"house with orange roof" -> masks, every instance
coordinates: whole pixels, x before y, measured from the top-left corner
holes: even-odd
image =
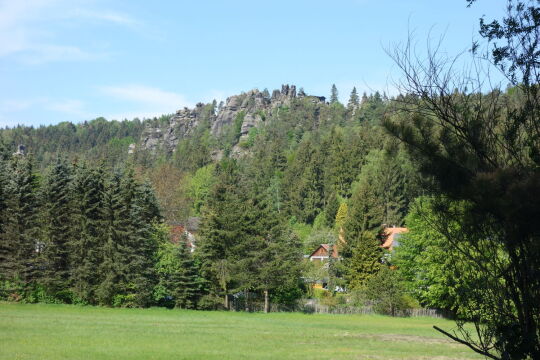
[[[392,251],[394,247],[399,246],[399,239],[403,234],[408,232],[408,229],[403,227],[385,227],[381,233],[381,237],[382,241],[381,247],[387,250]]]

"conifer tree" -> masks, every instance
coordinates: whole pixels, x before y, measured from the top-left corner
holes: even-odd
[[[356,87],[353,87],[352,91],[351,92],[349,100],[348,105],[347,104],[348,109],[352,109],[356,108],[359,104],[359,97],[357,93]]]
[[[212,286],[210,290],[212,294],[224,296],[224,306],[228,308],[228,295],[238,279],[232,273],[230,265],[242,258],[242,254],[236,251],[238,246],[245,241],[245,234],[242,230],[244,222],[244,215],[245,202],[239,187],[240,179],[236,162],[232,160],[224,160],[216,166],[217,180],[210,193],[207,205],[203,211],[203,217],[200,229],[200,245],[197,249],[201,261],[202,273],[204,277]]]
[[[337,228],[342,228],[345,223],[346,218],[347,220],[348,207],[346,202],[342,202],[339,206],[338,210],[335,217],[335,224]]]
[[[102,243],[102,261],[98,269],[100,281],[96,289],[96,297],[99,304],[106,305],[123,305],[127,291],[127,265],[128,260],[127,241],[130,235],[130,212],[125,200],[125,192],[122,186],[121,173],[115,172],[111,178],[106,183],[103,199],[102,218],[104,219],[102,227],[103,232]]]
[[[333,104],[338,103],[339,101],[338,95],[338,91],[336,86],[337,85],[333,84],[331,90],[330,103]]]
[[[337,197],[335,192],[332,192],[327,200],[327,202],[325,210],[325,216],[326,226],[333,228],[335,224],[336,217],[340,207],[339,199]]]
[[[85,303],[96,304],[95,290],[99,282],[99,276],[96,276],[96,271],[99,267],[103,259],[102,253],[103,241],[103,225],[105,220],[103,216],[104,176],[103,167],[89,168],[85,163],[76,168],[73,182],[74,208],[73,225],[75,234],[72,238],[70,244],[71,282],[71,288],[76,300]]]
[[[196,307],[197,299],[200,293],[200,283],[198,273],[193,256],[191,252],[186,234],[183,234],[178,245],[175,250],[176,256],[178,260],[178,266],[173,276],[174,288],[173,292],[175,301],[175,306],[181,308],[192,309]]]
[[[12,158],[9,164],[9,178],[6,185],[6,191],[7,201],[4,245],[9,255],[3,265],[6,277],[12,285],[10,289],[5,289],[22,295],[34,285],[38,275],[36,266],[38,253],[42,248],[42,244],[37,241],[39,233],[38,219],[37,217],[39,208],[37,199],[38,181],[33,169],[33,158],[29,156],[23,156],[17,155]]]
[[[161,220],[158,204],[151,187],[147,182],[141,185],[137,185],[134,180],[131,171],[124,175],[125,188],[128,192],[125,196],[130,196],[129,190],[132,185],[134,189],[133,197],[128,205],[130,209],[129,213],[130,219],[130,231],[126,248],[126,260],[127,275],[126,279],[130,285],[130,289],[133,299],[134,306],[149,306],[152,300],[152,292],[157,280],[154,268],[154,260],[157,249],[157,245],[151,235],[153,228],[153,224]]]
[[[41,221],[43,249],[43,255],[44,270],[41,276],[41,281],[45,287],[48,294],[53,297],[69,302],[72,298],[68,292],[70,267],[69,262],[69,242],[74,235],[73,230],[73,207],[71,185],[72,177],[70,168],[64,159],[57,158],[56,162],[50,169],[45,178],[41,191]]]
[[[6,230],[8,219],[8,190],[7,186],[10,173],[8,173],[9,169],[5,160],[0,156],[0,285],[9,278],[9,265],[14,254],[14,250],[11,243],[7,237]],[[3,293],[3,287],[0,287],[0,298],[5,298],[7,294]]]
[[[376,234],[372,232],[364,232],[354,241],[354,245],[350,251],[351,255],[345,260],[346,272],[345,276],[350,288],[359,288],[365,284],[367,280],[368,280],[380,270],[381,265],[382,251],[380,247],[380,242],[377,238]]]
[[[307,137],[299,146],[296,156],[285,172],[284,181],[288,186],[284,189],[289,213],[304,222],[311,223],[322,209],[324,204],[324,188],[323,157],[315,145],[313,140]]]
[[[244,291],[255,290],[263,292],[265,302],[264,311],[269,313],[270,307],[270,294],[279,287],[287,288],[297,286],[300,273],[301,245],[297,237],[287,231],[284,225],[283,219],[272,205],[270,194],[263,189],[266,184],[262,179],[253,179],[248,187],[250,189],[245,211],[245,219],[242,230],[245,234],[245,241],[238,244],[237,250],[240,254],[244,254],[234,267],[241,286]]]
[[[344,264],[347,272],[346,277],[350,287],[358,287],[364,284],[377,270],[382,256],[380,244],[377,238],[383,216],[384,209],[378,200],[377,195],[372,185],[366,181],[362,181],[357,185],[349,204],[347,215],[344,225],[345,239],[345,245],[341,253],[344,259]]]

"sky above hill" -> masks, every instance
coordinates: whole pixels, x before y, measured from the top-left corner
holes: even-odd
[[[55,124],[62,121],[80,122],[101,116],[111,119],[149,117],[172,112],[200,101],[224,100],[228,96],[255,88],[271,90],[287,83],[303,87],[308,94],[328,96],[333,82],[339,89],[341,101],[346,101],[353,86],[360,91],[393,91],[392,81],[400,75],[384,50],[407,39],[408,31],[413,32],[419,48],[424,48],[428,37],[436,39],[444,33],[443,51],[455,55],[468,49],[473,38],[478,38],[478,20],[483,14],[489,19],[502,17],[505,0],[480,0],[468,9],[465,0],[344,0],[204,1],[8,0],[0,0],[0,126]]]

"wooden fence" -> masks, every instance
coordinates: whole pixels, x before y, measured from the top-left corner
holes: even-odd
[[[322,304],[316,299],[304,299],[293,305],[270,304],[270,312],[298,312],[320,314],[356,314],[371,315],[376,313],[371,306],[363,306],[361,307],[345,305],[330,306]],[[450,318],[451,314],[445,312],[437,309],[421,308],[409,309],[398,311],[394,316],[403,317],[422,317],[445,318]],[[254,297],[249,302],[246,307],[245,299],[241,298],[231,299],[230,304],[230,310],[235,311],[264,312],[264,303],[258,299]]]

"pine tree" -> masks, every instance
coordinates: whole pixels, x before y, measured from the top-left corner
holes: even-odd
[[[338,103],[339,101],[338,95],[338,91],[336,86],[337,85],[333,84],[331,90],[330,103],[333,104]]]
[[[127,292],[127,273],[128,251],[126,242],[130,235],[130,209],[126,205],[125,192],[122,186],[122,181],[121,174],[117,172],[106,182],[103,200],[102,215],[100,216],[104,219],[102,227],[102,261],[98,269],[99,283],[96,289],[96,297],[99,304],[106,305],[123,305],[125,301],[125,296]]]
[[[37,198],[38,182],[33,167],[33,160],[31,156],[14,156],[9,163],[9,177],[6,187],[7,202],[4,246],[7,250],[8,255],[6,263],[2,263],[5,276],[11,284],[10,288],[6,290],[11,294],[25,295],[35,283],[38,276],[37,260],[42,244],[37,241],[39,233],[37,213],[39,208]]]
[[[131,171],[124,175],[125,190],[128,190],[126,196],[130,196],[129,190],[132,185],[134,189],[133,197],[128,205],[130,208],[130,232],[126,246],[127,257],[125,258],[127,271],[126,279],[130,285],[130,291],[134,306],[147,306],[151,304],[152,298],[152,290],[157,282],[157,278],[154,269],[154,260],[157,249],[157,245],[152,237],[153,224],[161,220],[158,204],[151,187],[148,183],[137,185],[134,180]]]
[[[381,266],[382,251],[380,246],[380,242],[377,238],[375,233],[370,232],[366,232],[361,234],[358,238],[354,240],[354,246],[351,250],[351,256],[345,260],[346,272],[345,276],[350,288],[354,289],[362,287],[370,278],[378,272]]]
[[[315,142],[308,137],[300,144],[293,162],[289,166],[284,176],[284,183],[289,184],[284,190],[284,194],[289,213],[294,216],[299,220],[308,223],[312,223],[324,206],[324,189],[323,156],[314,144]]]
[[[239,188],[240,179],[236,162],[232,160],[224,160],[216,166],[217,180],[213,187],[208,198],[207,206],[203,209],[203,217],[199,233],[200,235],[199,241],[200,245],[196,250],[201,260],[202,273],[204,277],[211,285],[210,292],[215,295],[221,295],[224,299],[224,306],[228,308],[228,295],[239,280],[233,272],[232,265],[242,258],[242,254],[234,250],[245,241],[245,234],[242,230],[244,223],[245,198]]]
[[[7,237],[6,233],[8,220],[8,179],[11,175],[8,171],[10,170],[3,158],[0,157],[0,284],[9,279],[9,272],[10,268],[9,266],[15,254],[11,243]],[[3,291],[3,287],[0,287],[0,297],[5,299],[7,295]]]
[[[359,104],[359,97],[357,93],[356,87],[353,87],[353,88],[350,95],[349,101],[347,106],[349,110],[357,108]]]
[[[339,206],[338,210],[335,217],[335,221],[334,221],[337,228],[342,228],[344,225],[347,218],[348,208],[347,204],[346,202],[342,202]]]
[[[185,233],[181,238],[179,243],[176,247],[175,251],[178,263],[178,267],[173,275],[174,287],[173,294],[175,301],[175,306],[181,308],[192,309],[196,307],[197,299],[199,295],[200,283],[198,279],[198,274],[194,259],[188,244],[188,239]]]
[[[332,192],[327,200],[327,202],[325,210],[325,216],[326,226],[333,228],[335,224],[336,217],[340,207],[339,199],[337,197],[335,192]]]
[[[71,302],[71,296],[68,291],[69,287],[69,275],[70,271],[69,260],[69,244],[73,235],[73,207],[71,185],[72,178],[71,170],[64,159],[57,158],[56,162],[50,169],[45,178],[41,191],[41,199],[43,204],[41,208],[41,223],[42,233],[41,240],[44,246],[43,253],[44,270],[41,276],[41,280],[48,294],[53,297],[67,302]]]
[[[350,200],[346,219],[344,224],[345,244],[341,252],[344,259],[344,265],[346,269],[346,278],[350,287],[354,288],[362,285],[377,271],[382,255],[380,246],[380,242],[377,238],[383,216],[384,210],[371,183],[362,180],[357,186]]]
[[[103,259],[102,253],[103,241],[103,231],[102,227],[105,220],[103,217],[104,171],[102,167],[94,168],[89,168],[85,163],[76,168],[73,183],[74,205],[73,227],[76,235],[72,237],[70,244],[71,281],[71,288],[76,300],[85,303],[96,304],[95,290],[100,281],[96,271],[99,267]]]
[[[263,292],[265,303],[264,311],[268,312],[270,308],[270,294],[279,287],[286,288],[296,286],[300,277],[301,245],[297,237],[287,231],[282,218],[272,205],[270,194],[262,190],[266,184],[262,179],[255,179],[247,186],[250,190],[245,213],[245,220],[242,230],[245,234],[245,241],[238,244],[236,251],[244,256],[236,263],[236,274],[240,274],[240,285],[243,291],[256,290]]]

